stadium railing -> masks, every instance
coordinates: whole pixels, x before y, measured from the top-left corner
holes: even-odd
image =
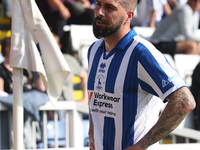
[[[47,130],[48,126],[47,113],[49,111],[54,111],[54,118],[55,132],[54,144],[55,149],[60,150],[64,149],[67,150],[85,150],[89,148],[85,147],[84,146],[84,138],[83,131],[89,129],[83,127],[83,114],[88,114],[88,106],[79,104],[77,102],[73,101],[64,101],[62,102],[57,102],[54,107],[50,102],[49,102],[39,108],[43,115],[43,135],[44,133],[43,140],[44,148],[38,148],[38,146],[36,142],[36,136],[34,136],[33,141],[34,145],[33,149],[53,150],[54,148],[50,148],[48,147]],[[164,150],[168,148],[171,150],[175,149],[179,149],[184,150],[186,146],[187,147],[189,146],[194,150],[199,150],[200,144],[200,131],[199,131],[192,129],[181,127],[183,128],[178,128],[173,131],[169,136],[168,139],[170,136],[170,142],[167,143],[169,144],[164,144],[166,139],[164,139],[160,142],[161,148],[161,150]],[[66,110],[65,130],[62,131],[64,131],[66,135],[64,140],[66,144],[65,147],[59,147],[58,131],[56,130],[58,125],[58,119],[57,115],[56,110]],[[0,104],[0,113],[3,111],[10,111],[2,104]],[[182,143],[178,143],[177,138],[181,137],[185,139]],[[36,135],[35,126],[35,122],[33,122],[33,135]]]

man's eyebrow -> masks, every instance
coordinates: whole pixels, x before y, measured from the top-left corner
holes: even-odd
[[[114,9],[118,8],[114,5],[109,3],[105,3],[106,6],[108,7],[112,7]]]

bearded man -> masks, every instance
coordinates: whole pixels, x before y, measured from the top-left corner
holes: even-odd
[[[94,34],[99,40],[93,43],[89,49],[88,54],[88,59],[89,63],[88,70],[88,87],[90,124],[89,133],[89,144],[90,150],[159,150],[158,141],[165,137],[177,127],[181,122],[195,107],[195,103],[194,99],[185,83],[168,63],[164,56],[149,42],[140,37],[135,31],[130,29],[130,23],[134,15],[134,10],[137,4],[137,0],[96,0],[95,16],[93,26],[93,30]],[[161,102],[168,102],[162,114],[159,116]]]

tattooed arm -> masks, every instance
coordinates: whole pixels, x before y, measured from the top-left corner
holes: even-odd
[[[157,122],[143,138],[134,145],[127,148],[126,150],[146,150],[148,147],[157,142],[166,136],[174,130],[181,122],[195,107],[195,103],[194,99],[192,95],[187,87],[184,87],[180,89],[168,96],[168,103],[162,114]]]
[[[90,111],[90,108],[89,111],[89,146],[90,150],[95,150],[94,137],[93,126],[92,119]]]

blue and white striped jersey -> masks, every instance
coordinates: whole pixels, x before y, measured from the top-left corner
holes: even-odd
[[[164,57],[153,45],[136,34],[135,30],[131,30],[124,38],[119,41],[115,48],[106,55],[105,52],[105,44],[103,39],[97,41],[91,46],[88,52],[89,67],[88,68],[88,92],[89,96],[90,110],[94,127],[95,147],[96,150],[122,150],[135,143],[147,133],[150,128],[154,125],[158,118],[158,114],[160,109],[159,105],[162,98],[163,102],[167,96],[181,87],[186,86],[184,81],[180,78]]]

